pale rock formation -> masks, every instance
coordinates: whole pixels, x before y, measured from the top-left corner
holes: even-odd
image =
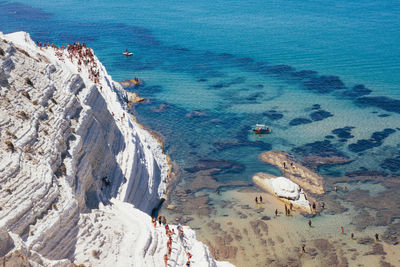
[[[276,177],[272,175],[262,173],[258,173],[253,176],[253,181],[259,186],[265,190],[273,194],[286,202],[291,203],[296,207],[300,208],[305,211],[311,212],[311,206],[302,188],[298,185],[292,181],[287,178],[283,177]]]
[[[82,65],[82,72],[78,72],[76,61],[72,62],[67,58],[67,52],[63,51],[62,59],[56,56],[53,48],[41,49],[34,44],[27,33],[19,32],[6,35],[0,34],[0,215],[0,257],[11,266],[71,266],[73,262],[77,264],[83,263],[87,266],[163,266],[167,238],[163,229],[153,228],[149,214],[165,196],[166,184],[169,168],[166,157],[162,152],[161,145],[150,133],[141,127],[127,111],[126,94],[120,85],[113,81],[101,63],[95,58],[101,81],[96,85],[89,79],[87,69]],[[207,247],[196,240],[194,232],[185,227],[185,239],[193,258],[193,266],[230,266],[229,263],[217,262],[212,258]],[[173,254],[168,266],[182,266],[186,261],[186,255],[182,244],[175,240]]]

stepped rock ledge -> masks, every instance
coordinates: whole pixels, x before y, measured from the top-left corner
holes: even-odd
[[[149,214],[158,206],[165,196],[169,167],[166,156],[162,151],[162,145],[147,131],[141,127],[127,111],[127,94],[120,85],[112,80],[101,63],[94,57],[100,78],[96,84],[89,77],[84,65],[78,73],[78,63],[67,58],[67,51],[61,51],[64,56],[57,55],[54,48],[38,48],[27,33],[19,32],[10,34],[0,34],[0,262],[7,266],[96,266],[164,266],[164,256],[168,239],[163,228],[153,226]],[[197,240],[194,230],[184,226],[186,244],[193,257],[191,266],[233,266],[229,263],[214,260],[206,246]],[[185,248],[174,238],[168,266],[185,266],[187,259]]]

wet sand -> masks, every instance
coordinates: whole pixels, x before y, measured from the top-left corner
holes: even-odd
[[[183,213],[187,215],[177,217],[179,221],[185,221],[185,217],[190,217],[189,225],[195,228],[199,239],[207,244],[215,257],[221,260],[228,260],[239,266],[381,266],[382,260],[400,265],[400,251],[397,246],[390,245],[383,241],[374,242],[374,233],[384,234],[386,227],[370,227],[360,231],[352,221],[352,216],[355,212],[352,207],[339,215],[331,214],[329,198],[326,201],[327,211],[313,217],[305,217],[296,212],[291,216],[284,216],[283,203],[270,194],[261,192],[256,188],[243,188],[223,191],[219,194],[205,190],[196,193],[193,199],[186,201]],[[256,206],[254,200],[255,196],[263,196],[263,204]],[[301,254],[301,244],[305,244],[306,254]],[[352,231],[355,235],[354,241],[349,237]],[[312,220],[312,227],[308,227],[308,220]],[[277,207],[279,214],[275,217],[274,212]],[[174,214],[167,214],[169,218],[175,218]],[[341,234],[341,226],[345,228]],[[327,195],[337,194],[332,192]]]
[[[168,220],[187,224],[196,230],[199,239],[208,245],[214,256],[219,260],[227,260],[238,266],[393,266],[400,265],[400,252],[399,237],[400,219],[400,201],[396,194],[400,187],[400,180],[396,177],[380,177],[376,176],[325,178],[324,183],[326,189],[324,194],[315,194],[317,203],[317,214],[302,214],[300,209],[295,209],[289,217],[284,214],[284,203],[274,196],[251,184],[249,179],[249,184],[224,184],[215,180],[209,171],[200,171],[175,187],[161,212]],[[263,205],[256,205],[255,197],[263,196]],[[375,233],[379,233],[380,241],[374,241]],[[305,254],[301,252],[301,244],[305,244]],[[168,204],[173,204],[171,211],[166,208]],[[275,217],[275,209],[279,209],[279,214]],[[325,210],[321,206],[321,202],[325,202]],[[337,192],[333,191],[334,185],[338,188]],[[307,225],[310,219],[313,226]],[[344,233],[340,233],[343,226]],[[355,236],[352,240],[351,233]]]

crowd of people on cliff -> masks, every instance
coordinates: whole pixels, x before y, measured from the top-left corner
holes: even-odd
[[[189,248],[186,242],[184,232],[182,227],[179,223],[176,229],[177,229],[177,233],[175,233],[175,229],[170,229],[169,225],[168,225],[165,217],[163,216],[159,216],[156,218],[157,217],[152,217],[152,223],[156,229],[158,227],[157,226],[166,228],[165,229],[166,235],[168,238],[167,244],[166,249],[167,247],[167,252],[164,256],[164,262],[166,267],[167,267],[168,263],[169,262],[167,261],[171,259],[173,240],[173,235],[177,235],[176,241],[179,241],[181,245],[182,245],[187,256],[187,261],[185,266],[190,267],[191,263],[192,254],[189,252]]]
[[[64,54],[72,63],[76,62],[78,66],[77,71],[81,73],[83,66],[88,71],[88,75],[90,80],[97,84],[99,83],[100,77],[100,72],[97,65],[92,48],[87,48],[85,43],[75,42],[71,44],[67,44],[66,48],[63,44],[60,48],[56,44],[52,44],[38,41],[36,44],[41,49],[47,49],[51,48],[55,50],[55,55],[59,60],[64,61]]]

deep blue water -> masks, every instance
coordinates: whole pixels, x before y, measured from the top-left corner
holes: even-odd
[[[76,41],[86,42],[92,48],[116,81],[138,76],[145,84],[135,89],[150,101],[136,107],[139,121],[160,132],[165,138],[167,152],[182,169],[182,180],[191,174],[185,171],[203,160],[233,161],[234,165],[220,163],[226,170],[215,175],[219,181],[235,180],[250,181],[253,174],[260,171],[277,172],[273,168],[260,162],[257,155],[263,151],[273,149],[288,151],[299,157],[312,154],[321,156],[340,155],[352,160],[350,164],[321,168],[321,173],[330,177],[362,169],[400,174],[400,146],[399,142],[400,112],[400,61],[400,4],[396,1],[273,1],[228,1],[224,0],[187,2],[169,1],[158,2],[138,1],[4,1],[0,2],[0,30],[6,33],[21,30],[30,32],[33,39],[61,44]],[[249,130],[256,122],[267,122],[273,130],[272,135],[254,136]],[[135,53],[130,59],[120,55],[126,47]]]

